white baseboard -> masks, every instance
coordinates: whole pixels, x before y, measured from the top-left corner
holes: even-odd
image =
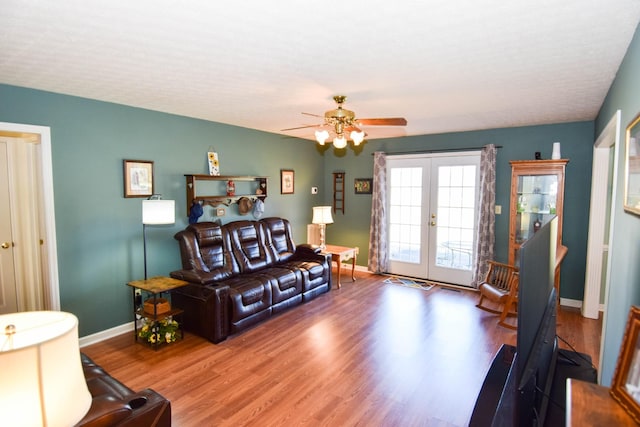
[[[583,301],[579,300],[570,299],[564,298],[560,298],[560,305],[563,306],[577,308],[582,308],[582,305]]]
[[[132,322],[111,328],[97,333],[82,337],[78,340],[81,348],[89,345],[94,344],[113,337],[120,335],[124,333],[132,333],[134,329],[134,325],[133,320]],[[133,340],[133,333],[132,338]]]

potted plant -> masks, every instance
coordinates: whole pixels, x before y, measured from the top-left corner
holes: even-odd
[[[170,343],[176,341],[178,337],[177,332],[179,326],[178,322],[169,317],[156,321],[145,318],[143,326],[138,333],[138,337],[142,339],[146,342],[152,344]]]

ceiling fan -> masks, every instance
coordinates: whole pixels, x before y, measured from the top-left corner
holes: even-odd
[[[335,135],[333,143],[336,148],[344,148],[347,144],[347,138],[344,134],[348,134],[355,146],[359,145],[363,140],[366,134],[360,128],[360,126],[405,126],[408,121],[404,118],[356,118],[355,112],[343,108],[342,104],[346,101],[347,97],[343,95],[337,95],[332,98],[337,104],[337,108],[332,110],[326,111],[323,116],[310,113],[303,113],[301,114],[317,117],[324,118],[324,122],[320,124],[303,126],[284,129],[281,131],[286,131],[298,129],[316,127],[320,128],[329,127]],[[329,138],[330,134],[327,129],[318,129],[315,133],[316,140],[320,145],[324,145]]]

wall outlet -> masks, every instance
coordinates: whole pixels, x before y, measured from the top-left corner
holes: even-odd
[[[495,205],[495,214],[500,215],[501,213],[502,209],[501,205]]]
[[[311,190],[311,194],[318,194],[318,187],[312,187]]]

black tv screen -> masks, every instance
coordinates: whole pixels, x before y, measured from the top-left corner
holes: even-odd
[[[548,402],[545,396],[551,385],[556,354],[556,307],[557,297],[554,286],[554,281],[557,241],[557,217],[553,217],[549,222],[545,224],[528,240],[521,246],[519,254],[520,268],[519,273],[517,355],[516,370],[517,386],[520,397],[516,403],[518,418],[529,425],[535,425],[538,423],[531,423],[532,417],[543,421]]]

